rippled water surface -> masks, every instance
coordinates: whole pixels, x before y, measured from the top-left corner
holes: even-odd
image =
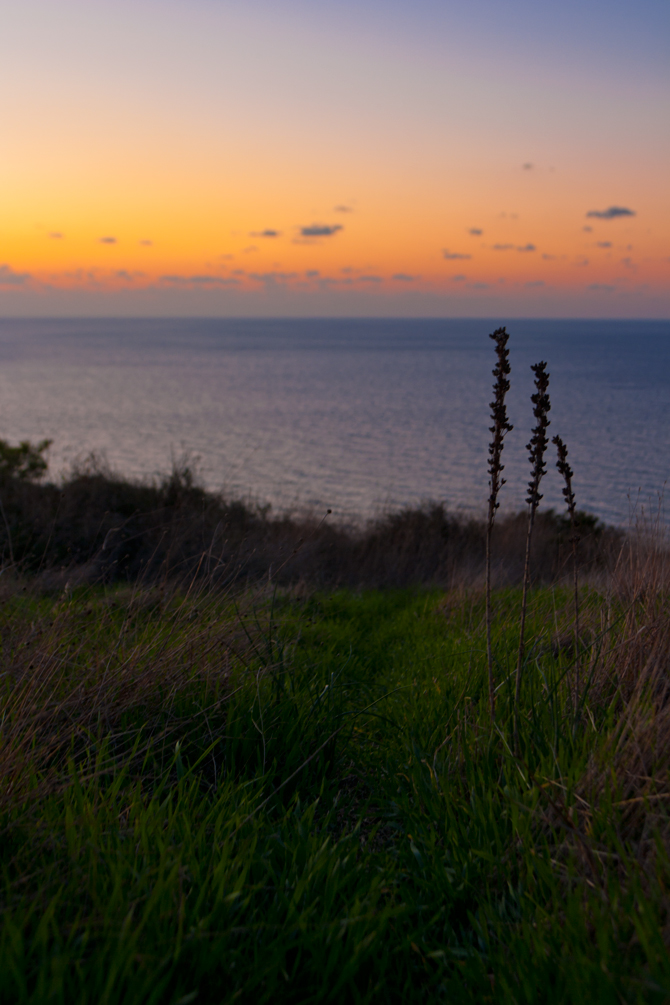
[[[491,397],[493,350],[487,335],[499,322],[468,320],[134,320],[0,321],[0,437],[12,440],[52,437],[50,468],[53,476],[93,450],[105,454],[111,466],[131,476],[150,476],[169,469],[171,458],[189,452],[199,456],[200,475],[209,486],[271,502],[276,507],[331,506],[335,514],[350,517],[429,498],[445,500],[453,508],[482,509],[487,495],[488,403]],[[509,407],[514,428],[507,441],[504,504],[509,507],[522,504],[528,473],[525,447],[531,430],[531,363],[546,358],[551,375],[551,435],[558,431],[569,447],[579,505],[612,522],[626,521],[634,501],[656,502],[670,471],[670,322],[605,321],[516,321],[509,323],[512,373]],[[546,504],[561,506],[560,487],[553,465],[543,483]]]

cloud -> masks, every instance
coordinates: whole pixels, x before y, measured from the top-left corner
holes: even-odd
[[[281,232],[273,229],[267,228],[262,231],[258,232],[251,232],[249,236],[257,238],[276,238],[281,236]]]
[[[452,276],[452,281],[458,282],[463,281],[465,281],[467,277],[463,274],[459,274]]]
[[[31,274],[26,272],[24,273],[19,273],[15,271],[7,264],[2,264],[0,267],[0,285],[9,286],[15,286],[22,285],[31,279]]]
[[[305,273],[306,278],[316,278],[320,276],[320,272],[319,270],[315,270],[311,269],[313,270],[307,270]]]
[[[116,278],[129,282],[133,282],[135,279],[144,277],[146,274],[140,271],[136,271],[130,272],[126,270],[117,270],[114,274]]]
[[[597,247],[602,248],[610,248],[612,247],[612,243],[608,241],[605,241],[601,242],[597,242]]]
[[[534,164],[530,162],[527,162],[522,165],[522,169],[528,171],[528,170],[532,170],[534,168]]]
[[[577,267],[585,267],[589,265],[589,259],[585,257],[574,263]]]
[[[525,287],[529,288],[533,288],[542,287],[546,284],[541,280],[537,280],[535,281],[530,281],[525,283]]]
[[[454,252],[451,252],[447,249],[443,249],[442,255],[444,259],[449,260],[462,260],[471,259],[472,256],[470,254],[466,254]]]
[[[248,277],[253,280],[266,283],[274,283],[278,281],[286,281],[292,279],[297,278],[298,273],[289,273],[270,271],[271,272],[259,273],[248,273]]]
[[[592,227],[587,225],[588,226],[585,226],[581,229],[585,232],[590,233],[594,230],[593,229]]]
[[[489,284],[482,282],[476,282],[474,283],[468,284],[468,288],[475,289],[489,289]]]
[[[243,249],[243,253],[247,254],[257,252],[258,248],[257,247],[252,245],[247,247]]]
[[[153,241],[149,239],[144,239],[139,241],[140,246],[143,246],[148,247],[153,246]]]
[[[515,246],[512,244],[496,244],[493,246],[493,250],[504,251],[508,250],[512,250]]]
[[[401,272],[399,273],[393,274],[392,279],[396,281],[405,282],[413,282],[419,279],[421,277],[407,274]]]
[[[545,260],[555,260],[556,256],[551,254],[545,253],[542,254],[542,259]]]
[[[173,285],[216,286],[221,286],[238,285],[238,279],[228,278],[212,275],[198,275],[186,276],[174,275],[164,275],[160,277],[160,282],[167,283]]]
[[[334,212],[341,213],[350,213],[354,212],[353,208],[345,205],[338,205],[334,207]]]
[[[303,237],[325,237],[332,236],[343,229],[342,225],[338,224],[334,225],[318,224],[316,223],[311,225],[300,228],[300,235]]]
[[[358,277],[358,280],[364,282],[377,283],[382,282],[382,277],[377,275],[362,275]]]
[[[49,238],[58,240],[63,239],[64,235],[60,232],[50,232],[48,235]]]
[[[470,228],[468,231],[469,234],[473,236],[480,236],[483,234],[483,230],[479,228]]]
[[[598,291],[611,292],[615,290],[615,286],[607,284],[595,283],[588,286],[587,289],[591,291]]]
[[[110,236],[106,236],[99,239],[99,243],[109,245],[113,245],[117,243],[117,238]]]
[[[536,246],[531,243],[528,243],[524,246],[518,246],[516,250],[520,252],[533,252],[536,250]]]
[[[585,216],[607,220],[622,217],[635,216],[637,212],[625,207],[611,206],[604,210],[592,210],[587,212]]]

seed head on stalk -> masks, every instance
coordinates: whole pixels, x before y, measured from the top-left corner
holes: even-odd
[[[489,511],[494,515],[499,505],[497,499],[499,491],[506,479],[502,478],[503,467],[501,460],[505,434],[514,428],[508,420],[505,397],[510,387],[509,375],[511,371],[507,346],[509,336],[504,325],[489,336],[494,341],[497,358],[497,364],[492,373],[496,379],[494,385],[494,400],[490,403],[493,425],[488,429],[493,435],[489,448],[489,468],[490,482]]]
[[[547,362],[543,361],[530,366],[535,375],[536,392],[530,396],[537,425],[533,428],[531,439],[527,446],[531,468],[531,477],[527,499],[533,519],[542,496],[539,492],[540,481],[546,472],[546,465],[544,461],[544,454],[548,445],[547,430],[550,423],[548,419],[548,413],[550,409],[550,402],[548,393],[549,375],[546,371]]]

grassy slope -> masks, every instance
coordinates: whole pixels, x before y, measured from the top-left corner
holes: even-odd
[[[517,592],[498,593],[498,728],[492,731],[487,716],[481,598],[422,592],[343,593],[246,605],[243,631],[229,602],[88,592],[61,603],[11,598],[4,605],[5,626],[22,622],[27,634],[5,632],[5,664],[12,667],[59,666],[52,690],[67,751],[31,724],[31,749],[15,739],[30,716],[26,699],[3,722],[5,763],[12,741],[23,757],[21,778],[34,795],[5,801],[0,998],[14,1002],[228,1002],[416,1001],[575,1002],[665,1001],[670,993],[670,965],[661,936],[670,871],[662,840],[643,864],[615,776],[583,817],[589,774],[616,727],[610,695],[594,687],[575,717],[566,685],[570,647],[551,645],[566,617],[568,597],[546,590],[535,595],[528,635],[533,642],[526,674],[520,757],[509,750]],[[96,676],[113,675],[108,710],[88,719]],[[591,618],[596,638],[602,600],[592,597]],[[66,697],[88,673],[79,705]],[[147,683],[147,668],[161,665],[163,675]],[[47,753],[38,764],[31,753],[42,744]],[[123,676],[129,666],[136,691]]]

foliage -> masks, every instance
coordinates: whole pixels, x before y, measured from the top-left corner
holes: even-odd
[[[47,470],[48,463],[44,455],[52,443],[51,439],[45,439],[36,444],[26,441],[21,441],[18,446],[13,446],[4,440],[0,440],[0,479],[15,478],[25,481],[37,481],[43,477]]]

